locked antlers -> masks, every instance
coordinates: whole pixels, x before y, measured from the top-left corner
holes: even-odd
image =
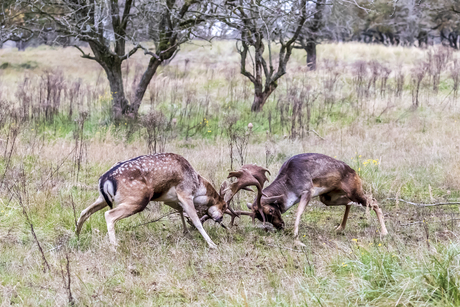
[[[255,216],[254,213],[257,209],[259,211],[265,221],[265,217],[261,209],[258,205],[262,196],[264,195],[262,191],[264,183],[269,180],[266,176],[266,172],[270,173],[268,169],[255,165],[251,164],[247,164],[242,166],[240,170],[230,172],[228,178],[237,178],[237,181],[231,183],[227,190],[225,194],[224,199],[228,204],[236,193],[240,190],[254,191],[248,187],[251,186],[255,186],[257,189],[257,197],[256,206],[252,208],[254,212],[239,211],[235,212],[229,205],[229,208],[232,213],[232,219],[231,224],[233,225],[234,218],[242,214],[245,215],[250,215],[254,219]]]
[[[248,164],[242,166],[240,170],[230,172],[227,178],[236,178],[237,180],[232,183],[225,181],[221,185],[219,193],[227,204],[228,208],[224,213],[225,213],[231,216],[231,224],[233,227],[234,219],[242,215],[246,215],[251,216],[254,221],[255,216],[253,207],[253,212],[243,211],[235,211],[230,206],[230,202],[235,195],[241,190],[254,191],[248,186],[256,186],[258,195],[257,198],[257,203],[260,203],[260,198],[264,195],[262,191],[264,183],[269,180],[266,176],[266,172],[270,173],[268,169],[256,165]],[[205,215],[200,218],[202,223],[211,217]],[[263,213],[260,214],[264,217]]]

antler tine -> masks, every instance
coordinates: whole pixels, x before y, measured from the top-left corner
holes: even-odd
[[[267,172],[271,175],[270,171],[268,169],[252,164],[247,164],[242,167],[242,169],[244,169],[250,173],[259,182],[261,187],[263,187],[264,183],[269,180],[266,176],[266,172]],[[255,215],[255,211],[259,211],[259,212],[262,217],[263,224],[265,225],[265,221],[266,222],[264,213],[261,207],[260,206],[260,202],[263,195],[264,195],[261,188],[260,190],[259,188],[256,202],[252,209],[253,209],[253,223],[254,221]]]
[[[226,189],[231,191],[231,195],[227,193],[225,197],[225,201],[229,202],[238,191],[242,190],[254,191],[248,187],[251,186],[255,186],[258,190],[259,193],[262,193],[262,187],[260,181],[256,178],[246,169],[243,168],[237,171],[230,172],[228,178],[237,178],[237,180]]]
[[[271,175],[270,171],[267,169],[263,167],[255,165],[256,164],[247,164],[242,166],[242,169],[247,170],[252,176],[258,180],[262,188],[266,181],[269,181],[266,175],[266,173],[267,171],[269,175]]]
[[[235,210],[236,216],[233,216],[232,214],[231,222],[231,226],[233,226],[235,217],[238,216],[238,217],[242,215],[250,216],[252,219],[254,224],[255,216],[254,212],[251,212],[238,210],[236,212]]]
[[[251,175],[251,173],[244,169],[239,170],[230,172],[228,178],[237,178],[237,181],[229,185],[228,182],[224,182],[221,187],[221,191],[220,194],[224,196],[224,200],[228,205],[228,210],[230,211],[226,213],[232,215],[232,225],[235,218],[241,215],[233,210],[229,204],[231,200],[238,191],[244,189],[242,190],[254,191],[248,187],[251,186],[256,186],[260,194],[262,190],[259,182],[256,178]]]

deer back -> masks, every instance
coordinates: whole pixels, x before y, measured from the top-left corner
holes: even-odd
[[[200,182],[198,173],[192,167],[186,159],[179,155],[168,153],[157,154],[140,156],[123,162],[119,162],[100,177],[99,183],[100,191],[106,202],[111,208],[113,202],[121,202],[126,195],[144,195],[151,200],[156,200],[173,187],[179,188],[190,193],[194,193],[198,187]]]
[[[279,195],[284,195],[292,193],[298,196],[307,189],[316,189],[319,193],[336,189],[342,189],[344,184],[353,184],[357,181],[361,182],[355,171],[345,163],[328,156],[322,154],[312,153],[307,153],[294,156],[285,162],[282,166],[277,176],[270,185],[266,187],[263,191],[268,197],[273,197]]]

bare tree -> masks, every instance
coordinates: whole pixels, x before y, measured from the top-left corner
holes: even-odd
[[[240,66],[242,74],[254,84],[254,99],[251,110],[256,113],[261,110],[268,98],[276,88],[278,80],[286,73],[286,67],[297,39],[308,17],[307,0],[291,1],[280,0],[276,1],[258,0],[237,0],[235,1],[227,1],[218,8],[218,18],[224,24],[238,31],[237,48],[241,58]]]
[[[84,52],[80,47],[76,46],[81,52],[83,58],[93,60],[100,64],[106,73],[110,85],[113,101],[112,112],[115,119],[127,116],[136,116],[147,87],[160,64],[172,59],[182,44],[193,37],[193,28],[204,20],[202,16],[208,9],[208,2],[197,0],[86,0],[16,0],[28,14],[33,16],[25,26],[40,35],[45,27],[59,34],[56,38],[71,37],[89,44],[92,54]],[[150,60],[140,80],[137,85],[133,101],[129,102],[125,94],[121,67],[123,62],[139,50],[143,50],[145,55],[149,56]],[[154,42],[155,47],[150,49],[142,45],[139,41],[146,36]]]
[[[21,47],[25,41],[27,41],[33,37],[33,32],[22,26],[27,18],[22,11],[20,6],[17,6],[15,0],[3,0],[0,4],[0,49],[7,40],[14,41],[19,44],[19,50],[24,50]]]
[[[314,6],[312,16],[307,22],[306,26],[302,30],[299,36],[298,40],[302,48],[306,51],[307,55],[306,63],[308,68],[313,71],[316,70],[316,46],[320,40],[325,35],[322,32],[323,20],[323,16],[326,5],[326,0],[317,0]]]
[[[382,0],[373,0],[375,1],[363,0],[360,6],[355,6],[355,12],[356,20],[354,24],[354,34],[353,39],[359,41],[367,43],[378,43],[386,45],[403,45],[425,47],[429,42],[429,38],[433,43],[433,39],[439,35],[433,31],[437,29],[432,22],[430,15],[435,8],[439,6],[438,1],[426,0],[417,1],[409,0],[390,1]]]

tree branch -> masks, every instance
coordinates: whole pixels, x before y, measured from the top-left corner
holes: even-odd
[[[87,53],[89,54],[85,54],[83,50],[78,46],[77,45],[73,45],[73,47],[77,48],[82,54],[82,56],[80,57],[92,60],[96,60],[94,61],[98,60],[94,57],[89,55],[91,54]]]

